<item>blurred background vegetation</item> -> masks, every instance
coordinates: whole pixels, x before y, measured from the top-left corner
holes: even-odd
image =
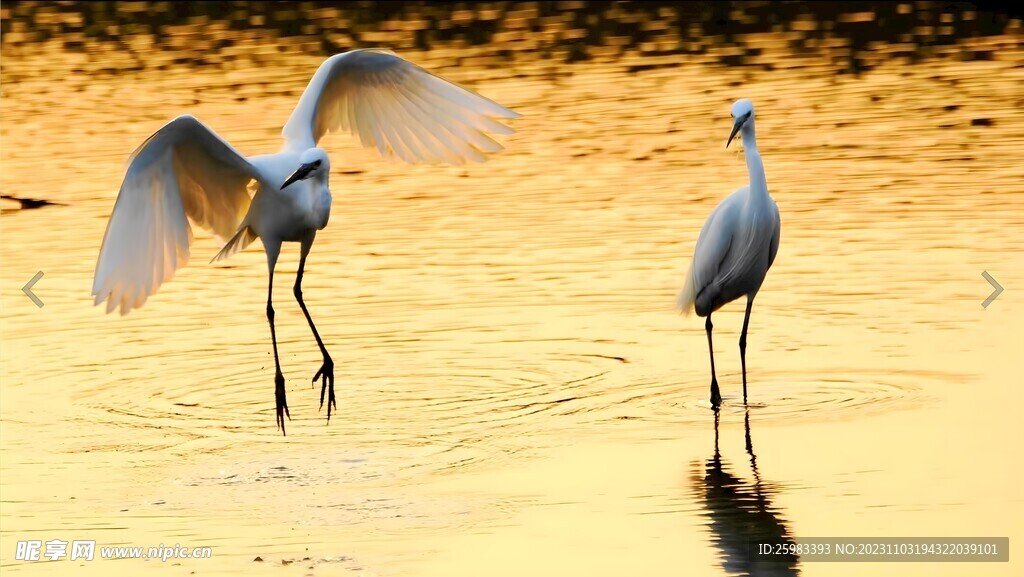
[[[552,59],[562,62],[617,59],[629,54],[649,56],[689,55],[710,63],[768,68],[780,65],[772,50],[795,55],[791,66],[802,67],[801,56],[822,59],[841,72],[857,73],[896,56],[912,62],[922,58],[947,57],[969,60],[991,60],[1001,55],[1019,59],[1022,51],[1021,10],[1005,5],[958,2],[591,2],[567,0],[548,2],[260,2],[238,1],[188,2],[152,1],[128,2],[6,2],[2,7],[2,52],[8,55],[47,47],[88,54],[92,67],[112,71],[176,65],[229,65],[234,59],[259,60],[280,52],[331,54],[359,47],[387,47],[399,50],[442,50],[450,47],[483,60],[475,65],[522,59]],[[175,53],[170,61],[152,61],[136,56],[156,48]]]

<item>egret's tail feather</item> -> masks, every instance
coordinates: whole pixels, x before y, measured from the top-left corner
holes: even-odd
[[[676,302],[676,309],[683,315],[688,317],[694,307],[696,294],[693,270],[692,271],[692,263],[690,268],[687,272],[684,286],[677,297]]]
[[[225,259],[244,249],[255,240],[257,236],[248,225],[243,225],[238,231],[224,246],[210,262],[213,262]]]

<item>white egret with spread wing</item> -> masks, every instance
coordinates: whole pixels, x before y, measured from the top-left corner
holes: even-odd
[[[754,298],[775,258],[779,247],[781,223],[778,208],[768,191],[763,163],[756,145],[754,111],[751,101],[743,99],[735,102],[732,107],[733,126],[726,147],[730,144],[737,133],[741,134],[750,183],[731,194],[714,209],[700,232],[684,287],[678,297],[677,306],[684,313],[694,310],[698,316],[707,317],[705,325],[711,364],[711,404],[717,407],[722,402],[715,371],[712,338],[711,314],[727,303],[744,295],[748,298],[739,345],[741,357],[744,405],[747,401],[745,350],[748,325]]]
[[[276,339],[272,293],[274,273],[282,242],[299,242],[301,249],[294,292],[323,356],[323,364],[312,380],[322,379],[321,408],[327,395],[328,421],[335,402],[333,362],[303,301],[301,287],[305,262],[316,235],[328,222],[332,201],[328,185],[330,163],[327,153],[316,144],[328,131],[343,130],[354,133],[365,147],[376,147],[384,157],[416,162],[460,164],[483,161],[486,154],[503,148],[486,133],[510,134],[513,130],[496,119],[513,119],[520,115],[484,97],[437,76],[387,50],[362,49],[330,57],[317,69],[282,131],[285,143],[277,154],[245,157],[192,115],[175,118],[146,140],[132,155],[99,252],[92,292],[98,305],[106,300],[108,313],[120,307],[121,315],[139,307],[189,259],[192,234],[189,219],[227,242],[213,260],[229,257],[260,237],[267,256],[269,272],[267,311],[275,358],[275,390],[277,423],[284,433],[284,416],[289,416]]]

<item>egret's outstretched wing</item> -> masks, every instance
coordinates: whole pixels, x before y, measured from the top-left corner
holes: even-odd
[[[234,234],[250,203],[247,184],[258,176],[254,167],[230,145],[194,117],[185,115],[172,120],[143,143],[130,157],[126,174],[108,224],[96,267],[93,289],[96,305],[107,300],[107,313],[120,306],[121,315],[140,306],[188,260],[192,233],[188,218],[225,239]]]
[[[385,158],[399,158],[410,163],[420,162],[461,164],[467,161],[483,161],[485,152],[497,152],[503,148],[485,133],[510,134],[514,131],[494,118],[517,118],[518,114],[488,99],[433,74],[389,51],[376,49],[361,49],[329,57],[317,70],[281,133],[286,139],[286,149],[303,150],[314,146],[326,132],[341,129],[355,134],[363,146],[376,147]]]

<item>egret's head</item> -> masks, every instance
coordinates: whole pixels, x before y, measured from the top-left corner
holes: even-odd
[[[731,113],[733,120],[733,127],[726,145],[727,149],[735,136],[747,123],[753,119],[754,115],[754,110],[752,102],[747,99],[737,100],[732,106]]]
[[[325,151],[317,146],[306,150],[300,156],[300,165],[297,170],[291,174],[281,186],[282,190],[295,182],[319,176],[326,177],[329,173],[330,168],[329,159]]]

